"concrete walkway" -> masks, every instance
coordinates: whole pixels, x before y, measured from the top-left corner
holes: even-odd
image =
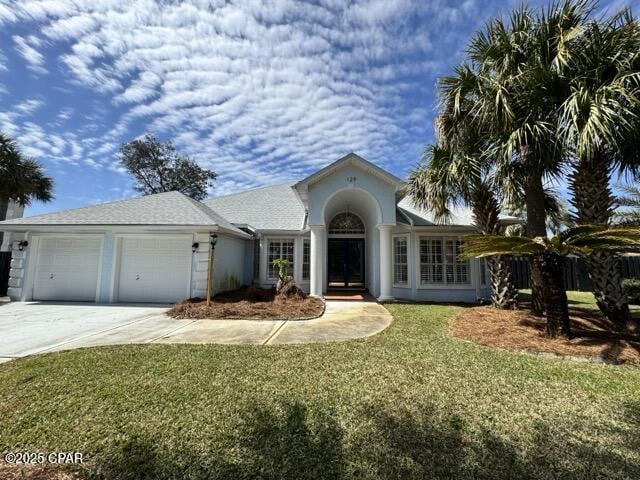
[[[301,321],[215,320],[176,320],[165,315],[166,307],[149,305],[113,305],[34,303],[0,303],[0,362],[39,353],[102,345],[144,343],[245,344],[298,344],[349,340],[373,335],[385,329],[392,322],[392,315],[383,307],[373,302],[348,302],[328,301],[324,315],[317,319]]]
[[[348,302],[328,301],[324,315],[319,318],[310,320],[282,321],[232,320],[197,320],[185,327],[155,340],[154,343],[204,343],[233,344],[299,344],[349,340],[374,335],[389,326],[392,320],[391,314],[381,305],[371,302]]]

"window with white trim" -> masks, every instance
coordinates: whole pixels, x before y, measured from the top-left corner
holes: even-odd
[[[419,245],[420,267],[420,285],[439,284],[470,284],[470,264],[469,260],[460,260],[459,257],[463,243],[460,239],[432,237],[420,237]]]
[[[273,264],[274,260],[279,259],[288,260],[289,264],[288,270],[289,275],[293,275],[294,269],[294,239],[271,239],[268,241],[267,258],[267,270],[269,279],[277,279],[278,275],[278,271]]]
[[[409,277],[408,272],[408,237],[405,235],[393,237],[393,284],[399,286],[407,286]]]
[[[485,286],[487,285],[487,263],[485,258],[481,258],[483,259],[480,259],[480,285],[484,287]]]
[[[310,280],[310,239],[303,239],[303,252],[302,275],[302,280]]]

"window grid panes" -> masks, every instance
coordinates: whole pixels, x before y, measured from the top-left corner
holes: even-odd
[[[347,212],[343,212],[335,216],[330,222],[328,232],[330,234],[364,234],[365,232],[364,225],[361,219],[355,214]]]
[[[420,285],[437,284],[470,284],[470,262],[467,260],[462,260],[458,259],[463,243],[460,239],[448,239],[420,237]]]
[[[426,284],[443,283],[443,267],[442,244],[442,239],[436,239],[420,238],[420,284]]]
[[[408,256],[407,237],[403,236],[401,237],[394,237],[393,243],[394,247],[394,285],[408,285]]]
[[[294,269],[294,241],[290,239],[288,240],[270,240],[269,243],[267,259],[268,277],[271,279],[276,279],[278,275],[278,270],[273,266],[273,261],[277,259],[289,260],[289,265],[288,269],[289,275],[293,275]]]
[[[303,240],[303,253],[302,276],[302,280],[309,280],[310,276],[310,240]]]

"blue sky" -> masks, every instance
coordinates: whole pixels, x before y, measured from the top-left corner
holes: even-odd
[[[111,0],[0,0],[0,129],[14,137],[26,153],[40,161],[55,181],[55,200],[48,204],[36,203],[27,209],[29,215],[134,196],[130,179],[117,163],[119,145],[148,132],[174,141],[180,150],[220,175],[212,194],[219,195],[303,176],[353,151],[402,177],[415,165],[425,144],[432,140],[436,80],[457,62],[470,35],[490,17],[508,12],[518,1],[373,0],[348,2],[329,0],[310,3],[295,0],[189,1]],[[629,3],[618,0],[605,4],[612,11]]]

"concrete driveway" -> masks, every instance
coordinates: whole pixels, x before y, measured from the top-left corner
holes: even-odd
[[[156,306],[134,306],[82,304],[29,303],[14,302],[0,304],[0,361],[6,361],[14,358],[52,350],[58,350],[76,347],[114,343],[147,342],[179,328],[188,321],[181,322],[163,315],[167,308]]]
[[[165,315],[167,307],[151,305],[126,305],[66,304],[31,302],[0,303],[0,362],[33,354],[91,346],[136,343],[259,344],[309,343],[346,340],[373,335],[386,328],[393,319],[383,306],[369,302],[336,302],[328,301],[324,315],[317,319],[303,321],[253,320],[176,320]]]

